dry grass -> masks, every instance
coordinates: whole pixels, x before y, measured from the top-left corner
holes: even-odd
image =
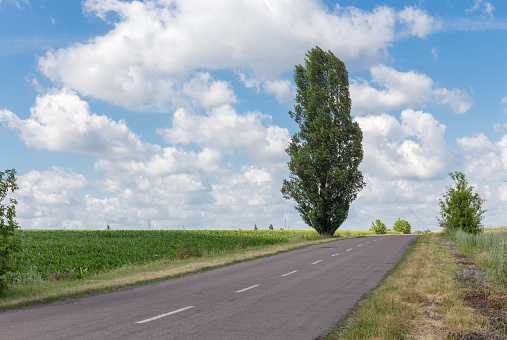
[[[0,299],[0,311],[20,306],[52,301],[81,296],[107,291],[129,286],[142,284],[179,276],[243,261],[274,254],[311,245],[338,240],[334,238],[321,238],[313,240],[295,238],[286,243],[241,250],[224,254],[178,260],[162,260],[139,266],[127,267],[89,277],[88,279],[78,280],[40,281],[24,285],[11,286]]]
[[[474,329],[478,326],[484,327],[488,322],[478,312],[467,306],[463,300],[461,291],[453,277],[460,267],[450,253],[447,246],[441,243],[438,234],[428,234],[420,237],[398,264],[394,270],[369,297],[361,303],[355,319],[344,332],[331,334],[328,339],[446,339],[450,331],[457,332]]]

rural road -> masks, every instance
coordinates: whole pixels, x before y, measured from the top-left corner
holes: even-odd
[[[236,339],[314,339],[324,334],[355,305],[362,295],[375,287],[389,269],[393,268],[417,236],[413,235],[383,235],[341,240],[304,248],[276,255],[165,281],[82,298],[0,312],[0,339]]]

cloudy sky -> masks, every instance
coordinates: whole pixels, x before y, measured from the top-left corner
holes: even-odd
[[[450,181],[450,171],[465,171],[468,180],[486,200],[485,226],[506,225],[507,177],[507,2],[498,0],[339,1],[307,0],[160,0],[133,1],[101,0],[72,1],[0,0],[0,170],[15,168],[18,174],[17,218],[22,228],[129,228],[151,228],[174,229],[252,229],[255,224],[264,229],[271,223],[278,229],[288,224],[292,230],[305,228],[292,202],[284,200],[280,192],[282,180],[288,177],[286,147],[297,127],[287,113],[294,106],[295,86],[292,78],[294,65],[304,63],[304,54],[316,45],[335,54],[346,63],[349,73],[353,117],[363,129],[365,157],[361,167],[367,184],[354,203],[341,229],[366,230],[377,217],[389,227],[399,218],[408,220],[414,229],[438,231],[438,200]]]

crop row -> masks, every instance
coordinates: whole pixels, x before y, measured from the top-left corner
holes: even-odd
[[[310,238],[317,236],[314,231],[230,230],[201,230],[189,231],[159,230],[155,231],[127,230],[87,230],[83,231],[61,230],[17,230],[23,244],[22,251],[16,255],[15,260],[18,264],[19,270],[11,274],[13,284],[36,280],[57,279],[71,277],[77,278],[92,274],[127,266],[137,265],[162,259],[177,259],[183,249],[197,249],[200,255],[214,254],[239,249],[281,243],[295,237]]]

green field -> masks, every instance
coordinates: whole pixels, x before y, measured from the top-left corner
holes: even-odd
[[[133,230],[17,230],[23,245],[22,252],[17,254],[15,259],[19,265],[19,270],[11,274],[13,284],[26,283],[34,281],[51,280],[66,278],[81,278],[85,276],[123,267],[138,265],[162,259],[176,259],[188,256],[203,256],[259,246],[263,246],[286,242],[292,238],[310,239],[316,237],[317,233],[313,231],[251,230],[201,230],[189,231],[161,230],[155,231]]]

